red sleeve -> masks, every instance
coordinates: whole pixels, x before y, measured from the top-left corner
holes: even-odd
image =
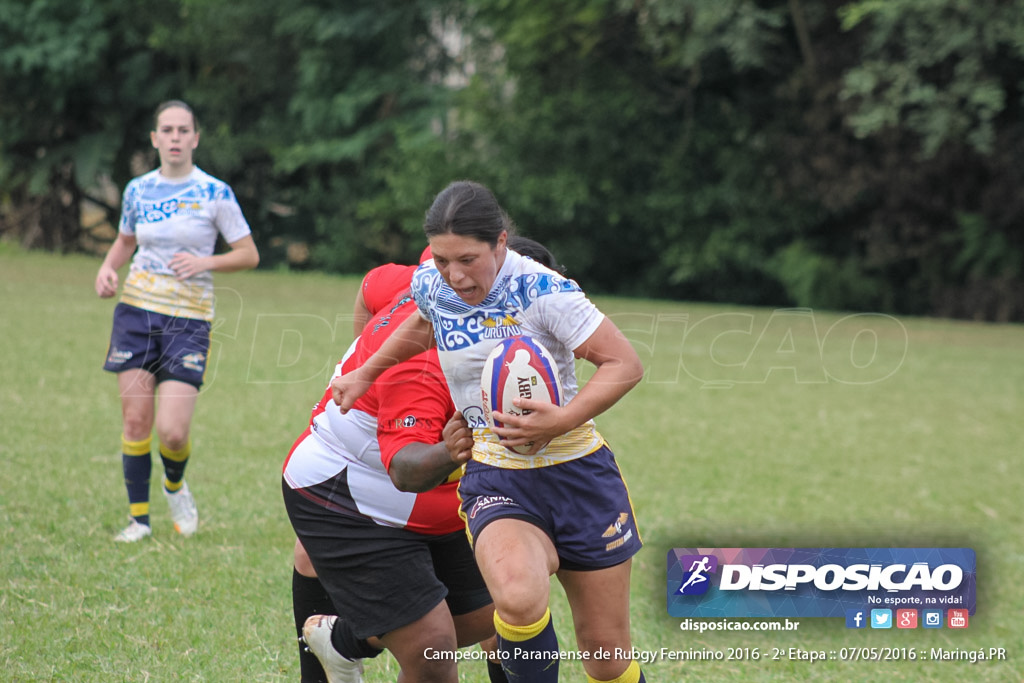
[[[380,392],[377,420],[378,424],[378,439],[383,464],[388,470],[395,454],[404,447],[412,443],[434,444],[442,441],[442,430],[455,410],[437,358],[436,350],[430,350],[387,371],[377,381],[377,387]]]

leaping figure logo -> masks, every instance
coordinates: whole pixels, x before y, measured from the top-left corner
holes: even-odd
[[[685,578],[677,593],[683,595],[693,595],[705,593],[710,585],[708,574],[717,571],[718,558],[713,555],[692,555],[680,558],[681,566],[685,567],[689,564]]]

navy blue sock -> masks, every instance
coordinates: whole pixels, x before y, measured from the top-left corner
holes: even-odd
[[[129,513],[138,523],[149,525],[149,490],[152,465],[150,449],[152,440],[150,436],[143,440],[132,442],[122,436],[122,463],[124,479],[129,501]]]
[[[527,653],[549,652],[553,653],[559,651],[558,642],[549,610],[546,610],[544,616],[536,623],[526,626],[513,626],[503,621],[495,611],[494,620],[498,638],[498,649],[507,655],[517,650]],[[557,683],[559,671],[559,658],[532,657],[528,655],[520,658],[505,657],[502,662],[505,673],[510,681],[530,681],[530,683]]]
[[[161,443],[159,450],[165,473],[164,487],[171,492],[177,492],[181,487],[181,483],[184,477],[184,473],[191,453],[191,442],[189,441],[182,449],[175,451],[170,449]]]

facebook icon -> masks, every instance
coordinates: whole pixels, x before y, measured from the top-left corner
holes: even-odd
[[[866,628],[866,612],[862,609],[846,609],[846,627],[857,629]]]

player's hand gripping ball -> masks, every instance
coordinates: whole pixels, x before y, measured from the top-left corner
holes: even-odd
[[[544,401],[560,406],[562,402],[562,393],[557,366],[551,353],[535,340],[527,336],[516,336],[504,340],[494,347],[485,362],[481,380],[482,400],[485,418],[490,428],[503,426],[493,419],[492,411],[515,415],[527,414],[531,411],[518,409],[512,401],[518,397]],[[528,454],[535,444],[530,443],[509,448],[519,454]]]

